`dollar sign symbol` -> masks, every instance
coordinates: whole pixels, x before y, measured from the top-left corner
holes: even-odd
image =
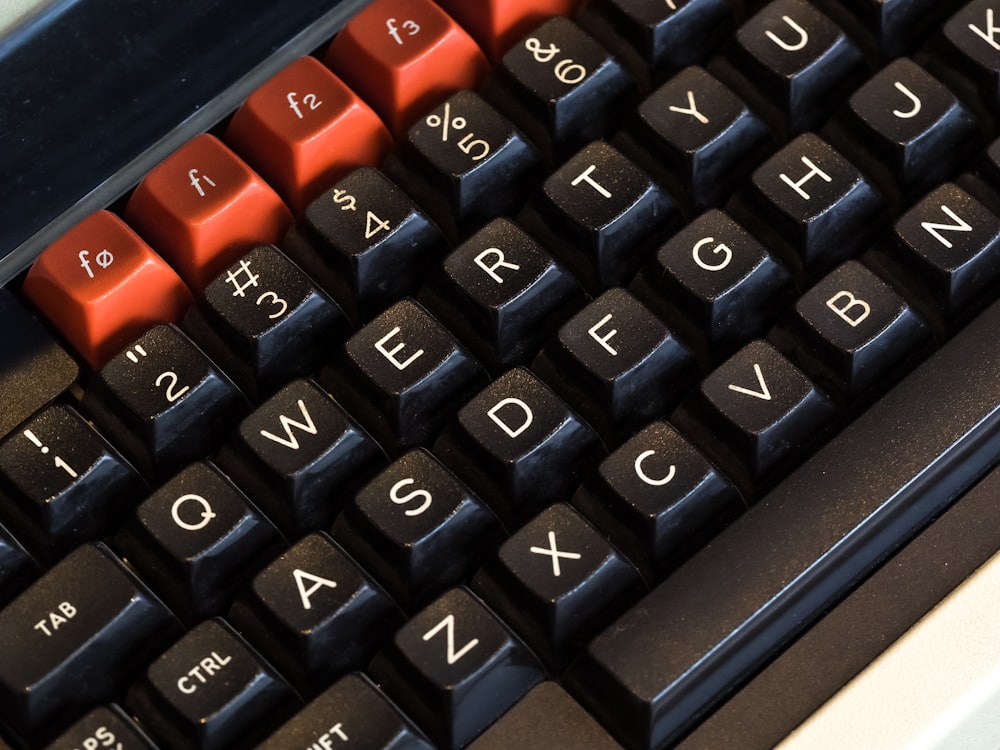
[[[336,204],[341,205],[341,210],[344,211],[350,210],[352,211],[356,210],[356,201],[355,197],[348,194],[346,190],[340,189],[335,189],[333,199]]]

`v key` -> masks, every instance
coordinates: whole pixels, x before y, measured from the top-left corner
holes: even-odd
[[[764,379],[760,365],[755,362],[753,366],[759,385],[759,390],[754,390],[729,383],[728,388],[733,391],[767,401],[772,399],[770,391]]]

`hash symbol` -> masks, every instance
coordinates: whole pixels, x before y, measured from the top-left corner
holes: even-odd
[[[226,278],[226,283],[233,283],[235,290],[231,296],[244,297],[246,289],[258,286],[259,275],[253,274],[250,269],[249,262],[245,259],[240,261],[240,267],[233,271],[229,271]],[[240,283],[239,278],[240,274],[245,274],[248,280],[244,283]]]

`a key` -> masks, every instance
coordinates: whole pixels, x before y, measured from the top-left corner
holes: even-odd
[[[535,658],[518,638],[475,597],[463,588],[450,590],[407,622],[372,662],[369,672],[386,693],[423,728],[438,747],[453,750],[463,747],[542,679],[543,674]]]
[[[149,480],[160,480],[171,475],[185,464],[214,450],[246,408],[246,401],[233,384],[191,341],[174,326],[159,325],[137,339],[107,363],[89,384],[80,407],[139,470]]]
[[[452,473],[427,451],[420,449],[401,456],[357,493],[338,517],[332,532],[335,539],[385,586],[390,595],[408,611],[414,611],[448,588],[466,580],[502,538],[503,532],[494,514]]]
[[[505,52],[535,27],[554,15],[571,15],[575,8],[580,5],[579,0],[485,0],[475,3],[470,3],[463,0],[441,0],[437,3],[473,36],[493,63],[497,63]]]
[[[46,750],[157,750],[152,741],[117,705],[99,707],[89,712],[44,749]]]
[[[84,545],[76,549],[0,612],[0,716],[22,736],[53,735],[86,708],[107,699],[126,686],[142,665],[176,634],[176,622],[164,606],[103,545]]]
[[[151,663],[141,679],[129,689],[125,701],[127,707],[160,743],[178,750],[222,750],[226,748],[251,746],[292,711],[297,700],[288,684],[222,620],[206,620],[189,632]]]
[[[191,623],[225,612],[243,577],[252,573],[284,545],[273,526],[218,469],[205,461],[191,465],[169,480],[140,505],[115,537],[114,546],[185,622]]]
[[[718,471],[695,447],[666,422],[657,421],[644,428],[605,459],[573,496],[572,503],[635,564],[649,582],[659,580],[699,549],[745,509],[744,501],[729,479]]]
[[[279,391],[243,420],[236,433],[217,455],[217,463],[290,539],[309,531],[328,528],[345,499],[370,471],[385,460],[378,446],[329,395],[310,380],[296,380]]]

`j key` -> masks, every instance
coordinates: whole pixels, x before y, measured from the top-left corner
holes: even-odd
[[[432,440],[461,403],[475,392],[485,382],[485,373],[476,361],[439,323],[414,301],[406,299],[398,303],[377,317],[345,343],[345,356],[339,357],[323,373],[322,382],[358,419],[369,432],[390,452],[400,452]]]
[[[25,736],[55,733],[78,712],[108,698],[125,686],[146,661],[175,634],[176,624],[169,612],[103,545],[79,547],[0,612],[0,716],[17,732]]]
[[[771,334],[771,341],[784,350],[822,387],[847,402],[854,401],[867,390],[885,391],[918,348],[928,338],[928,327],[896,291],[858,262],[849,261],[832,272],[800,298],[788,319]]]
[[[189,461],[205,455],[219,444],[246,407],[246,401],[229,379],[183,334],[174,326],[160,325],[150,330],[108,362],[90,383],[83,397],[81,408],[148,479],[160,479],[169,476]]]
[[[806,133],[790,143],[756,170],[748,184],[730,200],[727,210],[735,219],[761,239],[768,248],[780,254],[801,284],[803,279],[812,280],[839,263],[867,249],[882,222],[884,207],[881,195],[853,164],[815,135]]]
[[[790,274],[752,235],[722,211],[712,210],[702,215],[669,240],[635,278],[630,289],[686,341],[690,342],[703,367],[710,368],[748,341],[763,334],[786,304],[792,291]]]
[[[696,214],[709,207],[721,204],[737,185],[772,147],[772,139],[764,123],[728,88],[701,67],[689,67],[662,85],[639,106],[636,115],[611,142],[625,154],[648,169],[658,182],[668,187],[688,214]]]
[[[76,381],[79,369],[76,363],[52,336],[9,290],[0,290],[0,314],[5,322],[5,334],[0,345],[0,435],[4,435],[19,423],[47,404]]]
[[[0,523],[0,607],[21,591],[39,572],[38,565],[23,547],[4,526]]]
[[[236,434],[218,454],[218,465],[254,500],[288,537],[294,538],[305,532],[328,527],[332,523],[341,502],[365,474],[385,459],[378,446],[327,393],[310,380],[296,380],[279,391],[247,417],[240,425]]]
[[[645,306],[624,289],[613,288],[592,302],[562,326],[532,365],[532,369],[586,419],[600,434],[607,445],[617,444],[641,426],[675,406],[698,373],[696,362],[687,347]]]
[[[453,750],[465,746],[542,679],[543,674],[533,655],[482,603],[463,588],[450,590],[405,624],[372,663],[370,673],[390,697],[425,730],[438,747]]]
[[[433,750],[417,728],[399,711],[369,679],[360,674],[352,674],[341,679],[318,697],[265,741],[257,746],[257,750],[285,750],[296,747],[312,750],[333,750],[342,746],[354,750]]]
[[[710,71],[740,94],[775,130],[783,139],[816,127],[828,117],[843,97],[853,89],[864,75],[863,58],[855,44],[835,23],[804,0],[775,0],[764,7],[738,30],[726,57],[709,66]]]
[[[45,410],[7,437],[0,445],[0,475],[11,487],[16,504],[5,505],[5,516],[21,538],[30,544],[39,556],[45,558],[64,552],[84,540],[98,538],[118,525],[122,513],[147,491],[132,467],[86,422],[70,406],[54,405]]]
[[[341,340],[347,332],[347,321],[341,309],[284,255],[271,245],[261,245],[237,261],[207,286],[198,304],[189,311],[182,326],[234,380],[243,392],[257,402],[294,377],[307,375],[318,369],[332,342]]]
[[[503,532],[494,514],[456,477],[429,453],[421,449],[403,455],[363,488],[344,509],[333,526],[333,535],[364,567],[375,575],[393,597],[409,611],[422,607],[446,589],[467,579],[499,541]]]
[[[700,548],[745,509],[745,503],[730,481],[667,422],[657,421],[639,432],[601,463],[596,473],[589,475],[572,500],[574,506],[579,510],[635,563],[648,581],[659,580]]]
[[[495,559],[488,562],[472,581],[472,589],[518,633],[552,673],[558,673],[584,642],[639,596],[643,589],[637,570],[570,506],[558,503],[549,507],[523,527],[501,546]]]
[[[229,620],[305,694],[314,694],[334,677],[364,666],[402,620],[398,609],[380,587],[348,556],[324,534],[316,533],[305,537],[269,565],[253,579],[248,591],[233,605]]]
[[[514,365],[525,364],[535,355],[549,335],[587,300],[574,278],[552,259],[540,245],[512,221],[502,218],[490,222],[444,259],[441,271],[431,278],[420,293],[419,301],[446,325],[490,372],[499,373]]]
[[[47,747],[46,750],[156,750],[156,747],[149,738],[121,709],[114,705],[93,709]]]
[[[434,453],[487,502],[507,526],[519,525],[541,508],[569,496],[586,470],[602,450],[597,435],[550,388],[527,370],[518,367],[501,376],[463,407],[435,444]]]
[[[63,335],[77,352],[96,370],[124,346],[156,323],[179,320],[191,302],[191,294],[178,275],[113,213],[100,211],[91,215],[46,249],[33,264],[26,277],[23,288],[24,294]],[[66,366],[63,362],[52,374],[66,375]],[[61,358],[50,353],[54,365]]]
[[[634,94],[634,82],[618,61],[591,37],[568,19],[556,16],[534,30],[511,49],[483,87],[484,95],[512,120],[542,152],[547,162],[557,164],[592,140],[603,137],[616,125],[625,105]]]
[[[986,113],[1000,112],[1000,4],[995,0],[972,0],[961,7],[943,27],[941,38],[929,61],[932,71],[963,97],[976,103]]]
[[[241,579],[262,565],[262,559],[271,557],[282,544],[277,531],[229,480],[210,464],[199,462],[190,466],[168,481],[139,506],[130,520],[116,535],[114,546],[184,621],[192,622],[225,612]]]
[[[281,247],[313,278],[320,282],[355,322],[370,317],[397,299],[416,291],[428,270],[445,250],[440,231],[414,204],[406,194],[373,168],[360,168],[342,180],[312,203]]]
[[[540,195],[521,212],[518,222],[543,242],[582,282],[591,293],[597,293],[610,286],[626,283],[656,245],[672,227],[677,218],[675,203],[646,173],[608,144],[598,141],[589,145],[573,157],[546,180]]]
[[[142,679],[127,692],[126,705],[161,745],[174,750],[221,750],[234,747],[247,747],[266,736],[276,723],[289,714],[296,699],[288,684],[222,620],[207,620],[187,633],[149,666]]]
[[[758,497],[786,472],[789,466],[816,448],[834,411],[829,399],[797,368],[769,344],[755,340],[740,350],[707,377],[696,392],[675,412],[671,421],[730,476],[748,499]]]
[[[400,154],[389,159],[385,166],[386,173],[420,203],[453,241],[465,236],[493,217],[514,213],[541,175],[541,158],[538,152],[510,122],[474,92],[461,90],[409,128]]]

